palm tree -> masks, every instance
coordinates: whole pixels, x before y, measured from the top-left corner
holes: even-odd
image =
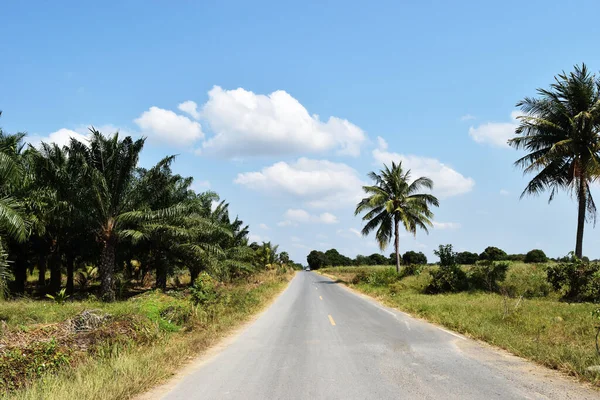
[[[518,117],[519,125],[516,131],[516,137],[509,140],[509,144],[516,149],[524,149],[529,153],[517,160],[514,164],[524,169],[525,174],[536,173],[522,193],[521,198],[527,194],[538,194],[545,190],[550,190],[550,203],[559,189],[564,189],[575,194],[578,202],[578,217],[575,252],[576,257],[582,258],[584,226],[587,219],[596,220],[596,207],[590,191],[590,183],[596,179],[600,173],[600,138],[599,134],[600,122],[600,81],[594,74],[590,74],[584,63],[582,67],[575,66],[575,71],[568,74],[563,73],[555,77],[555,83],[551,84],[549,89],[537,89],[539,98],[525,98],[517,104],[526,115]]]
[[[393,234],[395,239],[396,271],[399,272],[400,268],[399,237],[399,227],[401,223],[408,232],[416,236],[416,229],[420,228],[427,232],[432,223],[433,214],[430,209],[431,206],[439,206],[438,198],[430,194],[420,193],[420,189],[433,189],[433,181],[426,177],[421,177],[410,183],[410,170],[404,172],[401,162],[397,164],[392,162],[391,170],[386,164],[380,173],[371,172],[367,175],[376,183],[371,186],[363,186],[363,189],[368,196],[359,202],[355,211],[355,215],[366,212],[362,219],[368,221],[361,231],[365,236],[377,228],[376,237],[381,249],[384,250],[390,242]]]

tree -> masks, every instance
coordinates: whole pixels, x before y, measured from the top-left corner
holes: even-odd
[[[388,258],[383,255],[379,253],[374,253],[369,256],[368,255],[369,263],[369,264],[374,265],[388,265]]]
[[[324,266],[324,265],[326,261],[326,257],[324,253],[320,251],[314,250],[313,250],[308,254],[307,259],[308,266],[312,269],[318,269]]]
[[[475,264],[478,260],[480,256],[476,253],[465,251],[456,254],[456,261],[458,264],[467,265],[471,265]]]
[[[349,258],[341,254],[335,249],[331,249],[324,252],[325,258],[325,266],[347,266],[352,264],[352,260]]]
[[[577,231],[576,235],[575,254],[578,258],[582,258],[584,227],[586,220],[596,221],[596,207],[590,191],[590,183],[598,177],[600,164],[600,138],[599,134],[600,122],[600,79],[589,72],[585,64],[575,67],[575,72],[559,74],[549,89],[537,89],[538,98],[525,98],[516,104],[526,114],[518,117],[519,121],[515,137],[508,141],[513,148],[526,150],[528,154],[517,160],[514,164],[524,169],[525,174],[535,174],[522,193],[521,198],[527,194],[537,195],[546,190],[550,191],[549,202],[551,202],[558,190],[566,190],[575,194],[578,204]]]
[[[456,254],[453,250],[453,246],[450,244],[446,245],[439,245],[438,250],[434,250],[434,254],[440,258],[440,265],[444,267],[454,266],[457,264],[456,259]]]
[[[362,219],[367,222],[361,232],[365,236],[376,229],[376,238],[381,249],[385,249],[391,240],[392,235],[395,239],[394,244],[396,256],[396,272],[400,271],[399,232],[400,223],[409,232],[416,236],[417,228],[421,228],[427,233],[432,224],[433,213],[429,210],[431,206],[439,206],[438,198],[430,194],[420,193],[422,189],[433,189],[433,181],[426,177],[421,177],[411,182],[409,170],[405,172],[402,168],[401,162],[397,164],[392,162],[391,170],[386,164],[380,173],[371,172],[367,175],[375,182],[373,186],[363,186],[363,189],[368,196],[359,202],[355,211],[355,215],[366,212]]]
[[[507,258],[507,253],[502,250],[496,247],[490,246],[489,246],[479,255],[479,259],[481,260],[494,261],[506,260]]]
[[[422,265],[427,264],[427,258],[422,252],[408,251],[402,256],[403,265]]]
[[[353,264],[357,266],[366,265],[370,265],[370,261],[369,257],[362,255],[361,256],[360,254],[355,257]]]
[[[283,264],[289,264],[290,262],[290,258],[288,252],[284,251],[282,251],[279,255],[279,262]]]
[[[543,251],[539,249],[535,249],[528,252],[525,257],[525,263],[543,263],[548,261],[547,257]]]

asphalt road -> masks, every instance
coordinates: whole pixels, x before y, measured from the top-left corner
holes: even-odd
[[[163,399],[239,399],[254,400],[279,399],[600,399],[599,392],[550,370],[538,366],[380,305],[312,272],[300,272],[273,305],[224,350],[182,379],[165,395]]]

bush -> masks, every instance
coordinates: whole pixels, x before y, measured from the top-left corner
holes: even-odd
[[[386,286],[392,283],[398,281],[399,277],[398,273],[396,272],[394,268],[387,268],[383,269],[378,269],[370,273],[367,277],[366,282],[371,285],[376,286]]]
[[[402,277],[414,275],[418,275],[422,272],[423,265],[419,264],[410,264],[405,266],[401,268],[400,274]]]
[[[509,269],[505,280],[499,286],[499,291],[511,297],[517,297],[522,296],[526,298],[539,297],[545,297],[549,295],[553,288],[547,280],[546,265],[514,265]]]
[[[506,260],[511,261],[524,262],[525,260],[526,255],[524,254],[509,254],[508,256],[507,254]]]
[[[543,251],[538,249],[536,249],[529,251],[526,255],[524,261],[526,263],[543,263],[548,261],[547,257]]]
[[[465,251],[464,252],[460,252],[456,254],[456,261],[458,264],[467,265],[471,265],[475,264],[478,260],[480,256],[476,253]]]
[[[351,283],[354,284],[366,283],[367,282],[368,274],[364,271],[360,271],[352,278]]]
[[[402,263],[406,265],[422,265],[427,264],[427,258],[422,252],[408,251],[402,255]],[[394,256],[395,258],[395,253]]]
[[[438,269],[430,272],[432,278],[431,281],[425,290],[426,293],[433,294],[449,292],[457,292],[465,290],[468,288],[468,282],[466,274],[458,265],[451,265],[447,266],[442,266]]]
[[[589,263],[573,258],[571,262],[565,262],[548,267],[547,276],[549,283],[553,286],[555,290],[559,291],[564,299],[575,301],[591,301],[595,302],[600,300],[600,264],[596,263]]]
[[[507,253],[502,250],[496,247],[490,246],[489,246],[479,255],[479,259],[482,260],[493,261],[497,261],[506,260],[507,258]]]
[[[475,289],[484,290],[492,292],[497,292],[499,289],[499,283],[505,280],[508,269],[510,265],[508,262],[501,262],[497,263],[486,261],[472,267],[468,278],[471,289]]]
[[[211,304],[216,302],[218,295],[216,284],[215,280],[211,276],[205,272],[202,272],[196,279],[190,291],[191,298],[192,302],[196,305],[206,305]]]

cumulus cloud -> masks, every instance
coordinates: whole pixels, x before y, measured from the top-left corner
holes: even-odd
[[[71,137],[87,145],[90,138],[90,129],[92,126],[81,125],[74,130],[63,128],[51,133],[47,136],[33,135],[26,138],[31,145],[38,147],[41,142],[50,143],[54,143],[60,146],[64,146],[70,143]],[[114,134],[115,132],[119,132],[123,136],[127,135],[134,136],[136,135],[134,134],[110,124],[106,124],[93,127],[106,136]]]
[[[204,137],[201,126],[198,122],[191,120],[183,115],[179,115],[172,111],[163,109],[153,106],[149,110],[144,112],[134,121],[141,130],[143,134],[147,135],[150,139],[176,146],[186,146]]]
[[[328,212],[322,213],[318,215],[313,215],[305,210],[301,209],[288,209],[284,215],[285,220],[278,223],[278,226],[284,227],[287,226],[296,226],[300,223],[313,223],[334,224],[339,222],[336,216]]]
[[[215,135],[203,143],[204,153],[211,153],[230,158],[237,157],[266,155],[295,154],[302,152],[322,152],[328,150],[336,150],[338,154],[359,156],[361,144],[367,139],[365,133],[357,126],[347,120],[332,116],[322,122],[318,115],[311,115],[301,103],[285,91],[279,90],[266,95],[253,93],[242,88],[227,91],[216,85],[209,93],[209,99],[202,108],[202,117],[210,126]]]
[[[504,189],[501,189],[499,193],[504,196],[508,196],[510,193],[510,192]]]
[[[261,223],[260,225],[259,223],[259,227],[264,230],[269,230],[270,228],[265,223]]]
[[[186,113],[195,119],[199,119],[200,117],[200,113],[198,112],[198,108],[197,104],[193,101],[189,100],[179,104],[178,107],[179,110]]]
[[[469,134],[474,141],[478,143],[485,144],[496,147],[509,148],[508,140],[513,137],[518,126],[518,122],[517,117],[523,114],[518,111],[513,111],[509,122],[488,122],[475,127],[471,126],[469,129]]]
[[[335,232],[340,236],[346,238],[357,237],[359,238],[363,236],[360,230],[354,228],[350,228],[348,229],[339,229]]]
[[[304,201],[308,206],[316,208],[328,208],[355,203],[361,198],[363,182],[359,179],[356,170],[342,163],[337,163],[325,160],[314,160],[300,157],[295,163],[279,162],[264,168],[260,171],[242,173],[238,174],[234,182],[254,190],[272,193],[283,193]]]
[[[404,168],[411,170],[411,176],[415,179],[419,177],[424,176],[431,178],[434,182],[434,188],[433,193],[442,198],[463,194],[471,191],[475,184],[472,178],[464,176],[460,173],[436,159],[412,155],[407,155],[386,151],[387,143],[386,147],[373,150],[373,157],[378,165],[385,164],[389,166],[393,162],[397,162],[401,161]]]
[[[466,114],[466,115],[461,116],[460,120],[462,121],[466,121],[475,119],[476,117],[470,114]]]
[[[442,222],[432,221],[434,229],[443,230],[451,230],[458,229],[462,226],[458,223],[452,222]]]

